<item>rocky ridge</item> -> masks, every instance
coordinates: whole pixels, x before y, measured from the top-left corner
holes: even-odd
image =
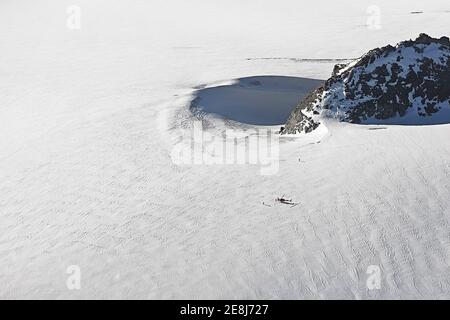
[[[331,78],[301,101],[291,114],[281,133],[311,132],[319,126],[322,117],[332,117],[342,121],[353,123],[381,123],[386,120],[391,119],[407,120],[417,123],[426,118],[450,115],[450,41],[448,37],[443,37],[439,39],[434,38],[422,33],[417,39],[402,42],[395,46],[390,45],[374,49],[348,65],[335,65]]]

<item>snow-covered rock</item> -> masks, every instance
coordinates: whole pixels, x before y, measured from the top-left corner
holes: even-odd
[[[407,124],[412,125],[446,123],[450,123],[450,42],[448,37],[437,39],[421,33],[417,39],[402,42],[394,47],[390,45],[372,50],[357,60],[347,65],[335,65],[332,76],[325,84],[314,91],[301,102],[292,113],[287,122],[283,133],[310,132],[316,128],[323,117],[333,117],[341,121],[372,124],[376,123]]]

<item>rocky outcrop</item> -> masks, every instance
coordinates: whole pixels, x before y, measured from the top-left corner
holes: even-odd
[[[317,89],[304,99],[295,109],[290,116],[282,133],[310,132],[319,126],[321,117],[333,117],[339,120],[354,123],[372,123],[389,119],[406,117],[415,119],[437,116],[444,108],[449,115],[450,105],[450,40],[446,37],[436,39],[422,33],[417,39],[401,42],[395,47],[390,45],[372,50],[357,60],[347,65],[338,65],[334,68],[332,77],[326,81],[324,85]]]

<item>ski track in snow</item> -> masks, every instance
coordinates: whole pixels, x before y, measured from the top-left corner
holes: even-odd
[[[450,298],[450,197],[450,125],[412,127],[383,125],[384,130],[368,130],[377,127],[327,122],[324,136],[281,137],[279,170],[275,176],[260,176],[258,166],[237,165],[217,166],[176,166],[171,160],[171,150],[193,120],[186,108],[198,85],[255,75],[270,74],[325,79],[331,73],[330,64],[272,60],[245,61],[248,56],[358,56],[376,46],[394,43],[425,32],[438,36],[448,32],[447,21],[429,18],[433,14],[400,15],[424,7],[420,1],[378,2],[386,14],[381,31],[367,31],[353,26],[365,22],[367,2],[361,0],[361,7],[327,3],[323,16],[305,14],[304,3],[290,2],[287,11],[267,2],[255,12],[253,2],[228,2],[216,8],[207,1],[201,1],[206,14],[197,13],[199,6],[178,1],[180,13],[173,13],[174,4],[130,4],[126,0],[111,6],[100,1],[79,1],[85,18],[79,34],[60,27],[68,2],[45,1],[49,6],[30,5],[35,9],[24,12],[24,1],[1,3],[0,30],[11,30],[1,43],[0,82],[0,298],[81,298],[294,299],[340,298],[347,299]],[[81,290],[67,290],[67,267],[74,264],[81,267]],[[368,290],[366,270],[371,264],[381,267],[381,290]],[[428,1],[429,11],[439,16],[446,7],[446,1]],[[238,29],[226,19],[248,16],[248,29]],[[275,199],[283,195],[301,204],[295,207],[275,203]],[[268,28],[259,19],[262,12],[279,22]],[[333,15],[344,7],[351,11],[345,19]],[[175,22],[190,30],[185,35]],[[205,20],[195,23],[195,13]],[[100,14],[104,20],[91,20]]]

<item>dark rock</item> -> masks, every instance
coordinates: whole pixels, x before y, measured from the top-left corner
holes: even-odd
[[[323,110],[327,110],[326,114],[331,114],[343,121],[355,123],[361,123],[369,119],[385,120],[394,117],[403,117],[409,112],[416,112],[418,117],[431,116],[442,110],[442,105],[450,107],[450,41],[448,37],[443,37],[436,39],[421,33],[416,40],[410,40],[399,43],[396,47],[389,45],[382,48],[377,48],[370,51],[344,70],[346,65],[335,65],[331,78],[327,80],[323,86],[317,89],[304,99],[291,114],[282,133],[309,132],[317,127]],[[419,100],[423,106],[416,105]]]
[[[337,76],[340,71],[348,65],[344,64],[336,64],[333,69],[332,76],[333,77]]]

